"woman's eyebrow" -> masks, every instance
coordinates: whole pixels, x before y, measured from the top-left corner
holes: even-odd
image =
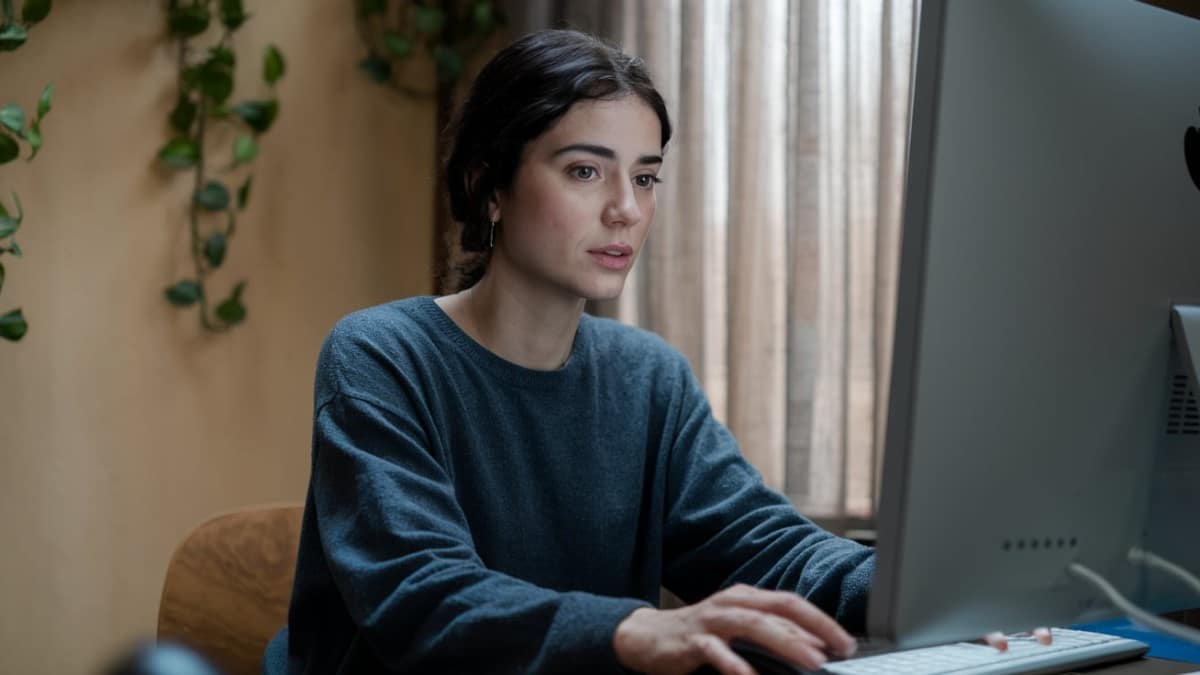
[[[580,143],[565,146],[555,151],[551,157],[556,157],[562,154],[575,151],[580,151],[590,153],[606,159],[616,159],[616,153],[612,149],[602,146],[592,144]],[[663,158],[659,155],[644,155],[639,157],[637,163],[645,165],[650,164],[662,164]]]
[[[608,159],[616,159],[616,153],[612,149],[602,146],[592,144],[580,143],[575,143],[563,147],[554,152],[552,158],[569,152],[578,151],[586,152],[592,154]]]

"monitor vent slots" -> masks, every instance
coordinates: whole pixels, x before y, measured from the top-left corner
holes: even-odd
[[[1056,549],[1075,549],[1079,543],[1076,537],[1058,536],[1060,537],[1048,537],[1012,538],[1004,539],[1001,543],[1002,550],[1006,552],[1042,551],[1048,551]]]
[[[1189,385],[1187,374],[1175,374],[1172,378],[1167,420],[1167,435],[1200,435],[1200,407],[1197,403],[1196,393]]]

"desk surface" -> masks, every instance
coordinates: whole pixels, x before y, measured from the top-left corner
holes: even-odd
[[[1163,660],[1151,658],[1145,658],[1113,665],[1070,671],[1072,673],[1085,673],[1089,675],[1103,673],[1103,675],[1179,675],[1185,673],[1200,672],[1200,664]]]

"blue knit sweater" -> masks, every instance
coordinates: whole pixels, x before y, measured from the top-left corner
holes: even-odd
[[[735,583],[798,591],[852,630],[861,630],[874,559],[869,549],[836,537],[808,522],[743,459],[730,432],[716,420],[685,358],[652,333],[583,315],[568,362],[558,371],[527,370],[493,355],[460,330],[429,296],[404,300],[354,313],[338,323],[322,347],[316,375],[312,469],[288,625],[273,641],[263,665],[266,673],[494,673],[621,672],[611,644],[615,627],[635,608],[657,604],[662,585],[690,603]]]

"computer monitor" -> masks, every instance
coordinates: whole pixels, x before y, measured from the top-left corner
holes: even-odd
[[[1200,123],[1200,21],[1134,0],[924,0],[920,9],[892,377],[879,506],[878,566],[868,606],[868,634],[904,647],[974,638],[994,629],[1008,631],[1110,618],[1117,613],[1101,595],[1066,571],[1076,561],[1100,573],[1128,596],[1158,611],[1200,605],[1177,584],[1129,563],[1126,552],[1139,545],[1200,573],[1200,422],[1195,399],[1197,384],[1176,347],[1170,318],[1173,305],[1200,304],[1200,195],[1184,157],[1185,132]]]

